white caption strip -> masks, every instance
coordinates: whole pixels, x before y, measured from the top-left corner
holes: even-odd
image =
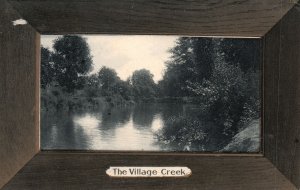
[[[187,167],[110,167],[110,168],[106,170],[106,174],[110,176],[111,177],[189,177],[192,173],[192,171]]]

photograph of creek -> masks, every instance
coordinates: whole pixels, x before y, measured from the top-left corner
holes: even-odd
[[[41,150],[99,150],[120,151],[211,152],[248,152],[253,153],[261,151],[261,43],[259,39],[167,36],[129,35],[43,35],[41,51]]]

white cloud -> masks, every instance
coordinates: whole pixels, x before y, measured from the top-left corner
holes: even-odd
[[[170,56],[168,50],[175,45],[175,40],[179,37],[175,36],[166,36],[144,35],[82,35],[86,38],[91,50],[91,53],[93,57],[94,69],[91,73],[96,73],[102,66],[106,66],[115,69],[121,79],[125,80],[131,75],[133,71],[144,68],[150,70],[154,76],[154,80],[157,81],[162,78],[163,71],[165,68],[165,61],[167,61]],[[54,39],[59,36],[46,36],[42,36],[42,41],[41,39],[42,46],[47,47],[51,49]]]

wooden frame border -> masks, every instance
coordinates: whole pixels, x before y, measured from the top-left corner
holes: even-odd
[[[194,1],[165,0],[155,1],[131,0],[118,1],[114,0],[74,0],[53,1],[47,0],[0,0],[0,139],[0,188],[9,189],[79,189],[83,186],[87,189],[117,189],[121,188],[134,189],[154,189],[158,188],[175,189],[291,189],[300,188],[300,117],[298,96],[300,92],[299,80],[300,66],[300,56],[298,52],[300,48],[300,9],[294,1],[276,0],[251,1],[231,0],[208,2],[204,0]],[[40,46],[39,33],[46,34],[71,33],[111,33],[140,34],[162,34],[236,36],[261,37],[264,44],[264,155],[255,155],[169,154],[147,153],[121,153],[39,152],[39,56]],[[186,165],[192,169],[194,175],[185,179],[112,179],[105,175],[105,169],[114,164],[121,165]],[[21,18],[27,20],[28,24],[14,26],[11,22]]]

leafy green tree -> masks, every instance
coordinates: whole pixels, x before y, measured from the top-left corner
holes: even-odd
[[[171,64],[167,64],[167,68],[163,76],[163,78],[162,80],[158,82],[158,84],[160,91],[161,94],[167,96],[175,96],[173,97],[180,96],[184,96],[185,94],[185,86],[183,83],[184,79],[183,81],[184,75],[183,77],[182,73],[184,70],[184,66],[180,65],[173,64],[169,63]]]
[[[194,76],[195,69],[194,68],[194,61],[195,59],[193,47],[193,42],[192,38],[188,37],[180,37],[176,42],[176,46],[169,51],[172,53],[171,60],[166,63],[167,64],[167,68],[163,78],[164,82],[164,86],[166,95],[171,96],[186,96],[190,95],[187,90],[186,87],[186,81],[190,80],[192,76]]]
[[[101,94],[104,96],[120,96],[124,99],[126,100],[130,100],[132,95],[132,90],[131,85],[129,80],[125,81],[122,81],[118,76],[115,70],[104,66],[105,67],[102,67],[98,73],[97,77],[98,79],[99,85],[101,89]]]
[[[65,87],[68,92],[72,92],[76,89],[82,88],[84,80],[83,80],[82,76],[87,74],[91,70],[92,66],[92,58],[90,54],[90,50],[88,45],[86,41],[83,37],[75,35],[65,35],[55,40],[53,47],[54,51],[53,55],[53,59],[56,79],[60,86]]]
[[[97,75],[98,74],[93,74],[89,76],[86,76],[85,79],[85,84],[83,89],[87,97],[96,97],[100,95],[100,90],[101,90],[100,88],[99,79]]]
[[[130,81],[125,81],[119,80],[115,85],[113,89],[114,89],[114,92],[119,94],[126,100],[130,100],[132,95],[132,88],[129,82]]]
[[[112,93],[113,89],[116,84],[116,83],[120,81],[120,79],[117,74],[116,71],[110,68],[103,66],[98,73],[98,80],[99,78],[100,85],[104,93],[104,95],[110,95]]]
[[[188,83],[200,83],[204,79],[208,79],[212,73],[213,65],[213,40],[210,38],[208,38],[180,37],[177,41],[175,47],[170,50],[171,54],[172,52],[171,60],[166,63],[167,68],[164,74],[163,80],[159,83],[162,90],[165,95],[170,96],[189,96],[193,95],[188,88]]]
[[[214,121],[215,125],[219,127],[218,132],[223,135],[231,137],[238,132],[240,127],[250,121],[259,117],[259,78],[256,72],[246,73],[243,72],[239,65],[233,65],[225,62],[222,55],[217,56],[214,63],[214,68],[211,77],[207,80],[205,80],[201,83],[191,83],[189,86],[190,90],[194,92],[201,99],[200,103],[204,113],[207,117]]]
[[[237,133],[240,127],[244,125],[251,120],[259,118],[260,101],[259,88],[259,67],[260,63],[258,53],[259,46],[258,41],[252,42],[242,39],[226,40],[228,39],[188,38],[179,38],[175,47],[171,50],[172,56],[170,61],[166,63],[167,67],[162,81],[159,81],[159,87],[163,94],[170,96],[197,96],[201,105],[202,111],[201,115],[205,116],[206,119],[213,121],[223,135],[231,136]]]
[[[134,72],[131,78],[132,86],[134,95],[137,97],[147,98],[154,97],[156,94],[156,85],[153,79],[153,74],[151,74],[149,70],[143,69],[135,71]]]
[[[200,38],[196,37],[198,38],[192,38],[192,45],[195,59],[194,62],[194,72],[192,81],[197,82],[202,82],[203,79],[208,79],[211,75],[214,67],[213,63],[214,57],[213,59],[214,53],[214,40],[211,38]]]
[[[42,88],[46,88],[54,79],[54,63],[52,61],[52,57],[51,53],[48,48],[41,47],[41,86]]]
[[[261,40],[257,39],[235,39],[226,38],[222,39],[219,39],[220,43],[220,46],[224,54],[225,61],[230,64],[237,65],[239,65],[242,70],[242,71],[247,72],[249,68],[250,69],[254,71],[259,69],[261,61]]]

